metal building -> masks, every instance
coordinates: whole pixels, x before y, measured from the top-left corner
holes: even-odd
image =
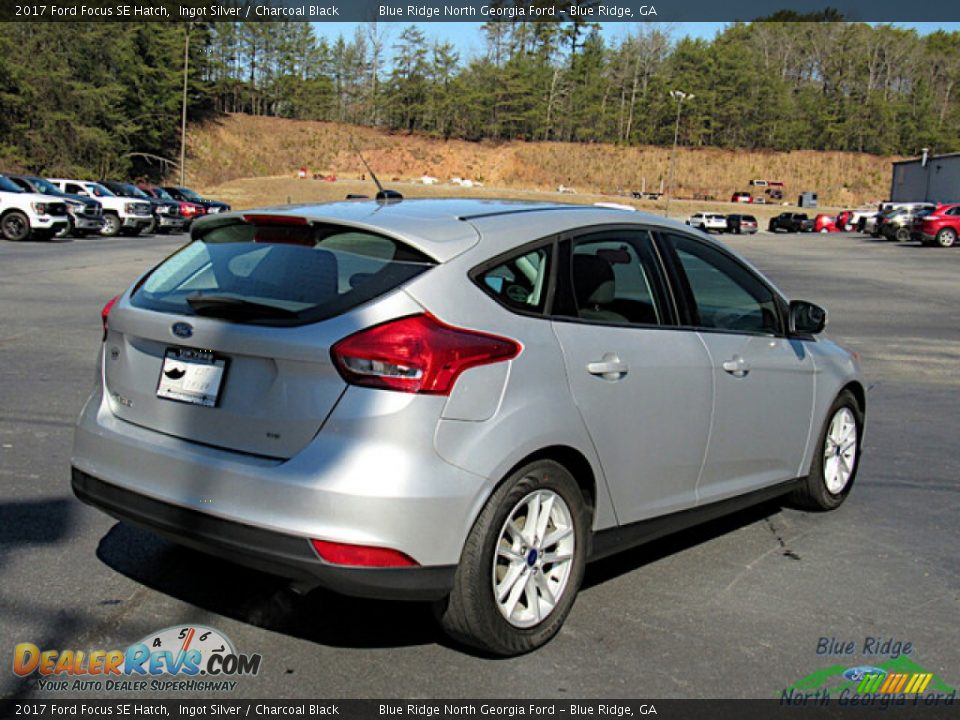
[[[960,153],[953,153],[929,157],[925,151],[921,158],[913,160],[894,162],[890,198],[893,202],[938,202],[943,203],[960,202]]]

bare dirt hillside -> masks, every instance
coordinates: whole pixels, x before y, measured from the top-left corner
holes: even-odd
[[[217,188],[240,178],[293,176],[305,165],[311,174],[336,175],[339,180],[359,179],[365,171],[347,140],[352,136],[382,181],[414,181],[426,174],[445,184],[454,176],[502,190],[555,191],[562,185],[582,193],[614,195],[642,189],[657,190],[669,171],[670,147],[623,147],[602,144],[530,143],[517,141],[501,143],[446,140],[420,135],[395,134],[351,125],[230,114],[220,120],[191,128],[189,140],[188,182],[203,188]],[[885,198],[888,193],[892,158],[850,153],[803,151],[784,153],[724,150],[713,148],[680,148],[675,174],[678,197],[711,197],[726,201],[735,190],[750,190],[749,181],[754,178],[783,181],[786,186],[786,199],[794,203],[800,190],[818,191],[822,206],[851,207]]]

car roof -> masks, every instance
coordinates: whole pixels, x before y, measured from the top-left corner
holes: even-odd
[[[311,220],[351,226],[361,229],[393,235],[442,263],[475,246],[482,236],[492,255],[502,248],[506,250],[524,241],[530,241],[577,227],[621,223],[663,224],[682,229],[686,226],[655,216],[613,208],[584,205],[506,200],[455,198],[423,198],[389,202],[369,200],[354,200],[320,204],[285,205],[215,215],[197,223],[198,230],[229,218],[255,214],[273,214],[306,217]]]

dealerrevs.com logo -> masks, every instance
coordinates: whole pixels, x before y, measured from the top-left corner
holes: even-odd
[[[165,691],[233,691],[238,683],[232,678],[259,674],[262,658],[260,654],[241,654],[223,633],[205,626],[173,626],[153,633],[123,649],[42,649],[35,644],[27,642],[17,644],[14,649],[13,672],[19,677],[38,676],[38,689],[49,691],[112,691],[116,692]]]

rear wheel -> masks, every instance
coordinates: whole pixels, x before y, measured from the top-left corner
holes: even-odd
[[[828,412],[825,424],[821,432],[811,471],[804,484],[794,492],[792,498],[797,505],[810,509],[825,511],[835,509],[845,500],[853,485],[859,465],[863,423],[863,413],[852,393],[845,390],[836,399]]]
[[[451,594],[439,612],[440,623],[446,632],[457,640],[489,652],[506,656],[521,654],[542,646],[558,632],[573,604],[583,577],[590,520],[581,492],[571,474],[562,466],[550,460],[541,460],[530,464],[513,473],[494,493],[476,521],[464,547]]]
[[[3,217],[0,221],[0,231],[7,240],[12,241],[24,241],[29,237],[31,229],[28,217],[23,212],[17,211],[12,211]]]
[[[951,247],[957,242],[957,231],[952,228],[943,228],[937,233],[936,240],[937,244],[941,247]]]
[[[899,242],[907,242],[911,240],[910,234],[910,230],[905,227],[901,227],[896,230],[895,238]]]

